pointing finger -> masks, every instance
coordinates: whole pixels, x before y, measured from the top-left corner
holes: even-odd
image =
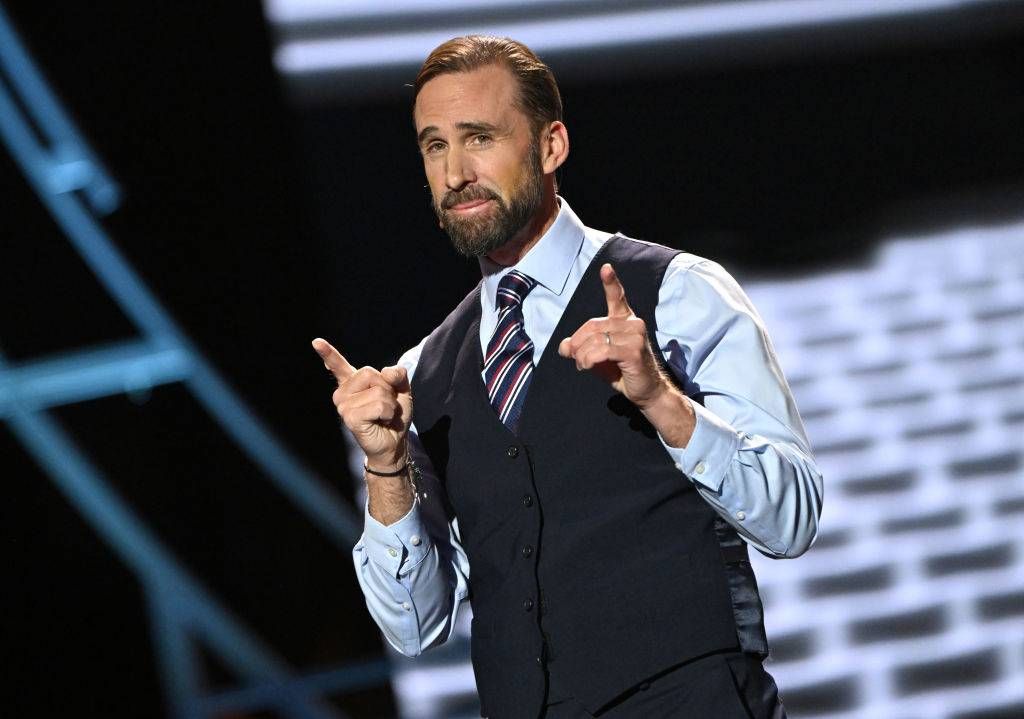
[[[339,383],[351,376],[355,372],[355,368],[332,345],[322,338],[317,338],[312,341],[312,345],[314,349],[323,361],[325,366],[334,376]]]
[[[606,263],[601,267],[600,274],[606,297],[608,312],[608,317],[623,317],[631,315],[632,311],[627,302],[624,288],[618,278],[616,273],[611,264]]]

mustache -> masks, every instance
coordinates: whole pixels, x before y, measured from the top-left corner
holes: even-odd
[[[500,202],[499,196],[493,191],[487,188],[477,185],[471,185],[460,191],[450,191],[446,192],[441,201],[441,208],[446,210],[456,205],[468,202],[480,200],[495,200]]]

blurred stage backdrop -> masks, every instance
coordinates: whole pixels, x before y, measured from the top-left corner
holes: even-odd
[[[774,651],[770,662],[793,718],[1020,719],[1024,710],[1024,6],[999,0],[738,0],[718,2],[269,0],[259,3],[14,3],[2,0],[0,14],[0,470],[5,492],[0,533],[7,598],[2,637],[7,679],[0,714],[13,717],[476,717],[465,626],[449,644],[413,662],[386,652],[357,589],[348,553],[360,530],[359,485],[329,397],[333,386],[308,344],[314,335],[329,337],[357,364],[385,365],[437,324],[479,277],[475,264],[458,258],[434,223],[411,128],[408,84],[425,52],[447,37],[473,30],[513,35],[536,48],[560,77],[574,152],[561,174],[561,191],[587,223],[718,259],[744,282],[772,333],[826,477],[825,509],[818,543],[799,561],[756,559]]]

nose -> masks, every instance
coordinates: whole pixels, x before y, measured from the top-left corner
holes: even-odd
[[[446,186],[451,190],[458,191],[468,184],[476,180],[471,158],[458,147],[451,147],[447,153],[446,158],[445,172]]]

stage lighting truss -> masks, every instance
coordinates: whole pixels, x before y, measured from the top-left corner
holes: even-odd
[[[31,60],[4,11],[0,10],[0,138],[56,224],[139,333],[135,339],[36,361],[10,363],[0,353],[0,417],[67,499],[141,583],[147,601],[160,670],[173,717],[193,719],[254,710],[274,710],[294,719],[332,719],[343,715],[322,700],[328,695],[360,690],[388,681],[386,662],[341,666],[303,675],[289,666],[188,571],[110,485],[100,469],[47,412],[49,408],[176,382],[183,385],[286,497],[345,554],[361,533],[361,517],[335,495],[259,421],[179,328],[112,243],[98,219],[119,206],[120,189],[70,119]],[[201,642],[242,680],[241,686],[211,694],[204,693],[197,642]]]

